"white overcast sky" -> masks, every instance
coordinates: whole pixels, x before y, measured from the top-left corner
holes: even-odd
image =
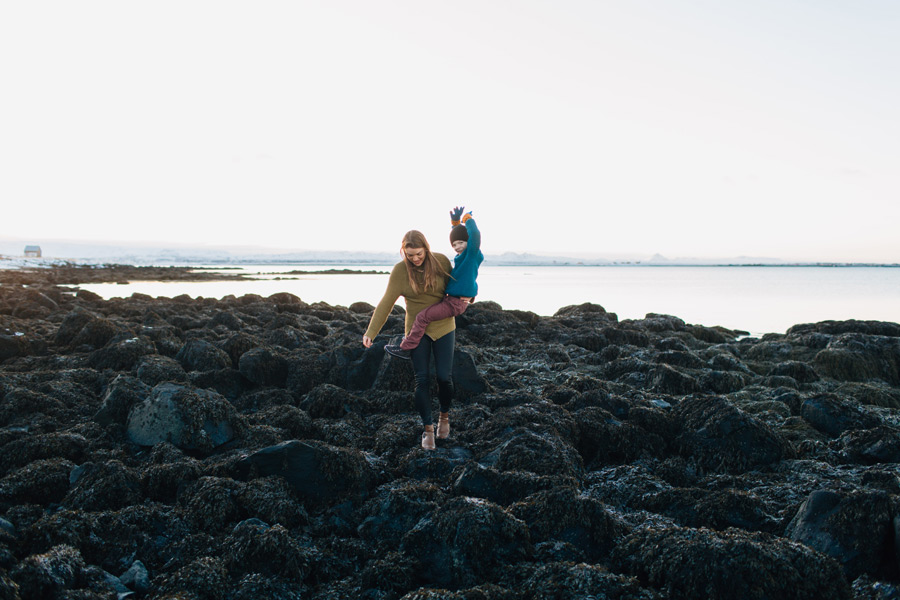
[[[893,0],[496,0],[148,1],[0,1],[0,238],[154,242],[295,249],[393,251],[408,228],[425,231],[435,249],[449,253],[447,213],[455,204],[472,208],[482,230],[486,253],[523,252],[604,256],[663,254],[671,258],[756,256],[803,260],[899,262],[900,258],[900,2]]]

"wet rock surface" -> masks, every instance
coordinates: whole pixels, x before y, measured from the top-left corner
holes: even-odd
[[[362,301],[348,308],[304,301],[293,295],[153,298],[142,295],[108,301],[60,284],[88,281],[75,272],[37,281],[22,272],[0,285],[0,598],[286,598],[484,598],[859,598],[900,598],[900,325],[856,320],[805,324],[759,339],[658,314],[624,322],[594,303],[565,307],[549,318],[478,301],[458,321],[451,436],[430,453],[419,448],[420,423],[413,407],[411,366],[382,352],[388,337],[402,334],[402,310],[396,308],[373,349],[360,344],[372,307]],[[127,279],[128,271],[103,273],[103,277]]]

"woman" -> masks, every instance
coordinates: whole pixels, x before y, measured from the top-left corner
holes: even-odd
[[[424,309],[443,300],[445,289],[451,268],[449,259],[442,254],[433,254],[424,235],[418,231],[412,230],[404,235],[401,246],[402,261],[396,264],[392,270],[385,293],[375,310],[363,338],[363,345],[367,348],[372,346],[373,340],[380,331],[398,298],[403,295],[406,305],[405,333],[409,333],[417,314]],[[452,317],[432,322],[426,327],[423,339],[410,355],[415,374],[415,403],[423,422],[422,447],[427,450],[435,450],[435,431],[432,419],[429,385],[430,375],[429,371],[430,357],[434,357],[440,409],[437,437],[442,440],[449,436],[449,410],[453,395],[451,374],[455,343],[455,319]]]

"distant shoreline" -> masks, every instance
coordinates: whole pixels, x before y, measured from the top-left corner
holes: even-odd
[[[0,254],[0,269],[55,264],[105,265],[110,264],[156,267],[214,268],[218,269],[271,266],[274,270],[284,265],[300,265],[325,268],[361,270],[396,264],[397,255],[384,253],[344,252],[337,253],[307,252],[276,254],[238,254],[222,253],[149,251],[145,253],[119,252],[103,252],[96,255],[85,249],[83,255],[78,248],[69,248],[70,253],[60,248],[48,255],[45,248],[44,258],[27,258],[20,254]],[[599,256],[591,258],[514,253],[486,254],[484,266],[533,268],[540,267],[732,267],[815,267],[834,268],[871,267],[900,267],[900,262],[803,261],[764,257],[721,257],[708,259],[697,257],[669,258],[658,254],[651,257],[630,257],[611,258]]]
[[[0,285],[35,285],[39,284],[60,285],[77,285],[91,283],[116,283],[125,284],[138,281],[192,282],[215,281],[246,281],[259,278],[240,273],[207,273],[202,266],[138,266],[123,264],[84,264],[68,263],[54,264],[41,265],[25,265],[8,268],[0,268]],[[380,271],[365,271],[349,269],[328,269],[320,271],[293,271],[281,273],[266,273],[262,275],[293,275],[316,274],[335,275],[354,274],[388,274]]]

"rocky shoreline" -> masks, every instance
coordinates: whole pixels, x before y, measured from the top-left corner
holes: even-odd
[[[21,598],[282,599],[536,599],[605,598],[890,599],[900,594],[900,324],[854,320],[805,324],[758,339],[657,314],[623,322],[597,304],[564,307],[550,318],[478,301],[458,320],[452,436],[431,453],[418,448],[420,428],[412,403],[412,367],[382,352],[391,335],[402,335],[403,311],[396,307],[376,345],[367,351],[359,342],[373,307],[363,302],[344,307],[308,302],[289,294],[255,296],[101,299],[61,275],[51,279],[5,278],[0,286],[0,600]]]
[[[248,278],[239,273],[226,273],[208,272],[190,267],[174,266],[139,266],[116,264],[88,264],[65,262],[66,263],[23,268],[0,268],[0,284],[39,286],[54,285],[71,286],[90,283],[126,283],[134,281],[242,281]]]

